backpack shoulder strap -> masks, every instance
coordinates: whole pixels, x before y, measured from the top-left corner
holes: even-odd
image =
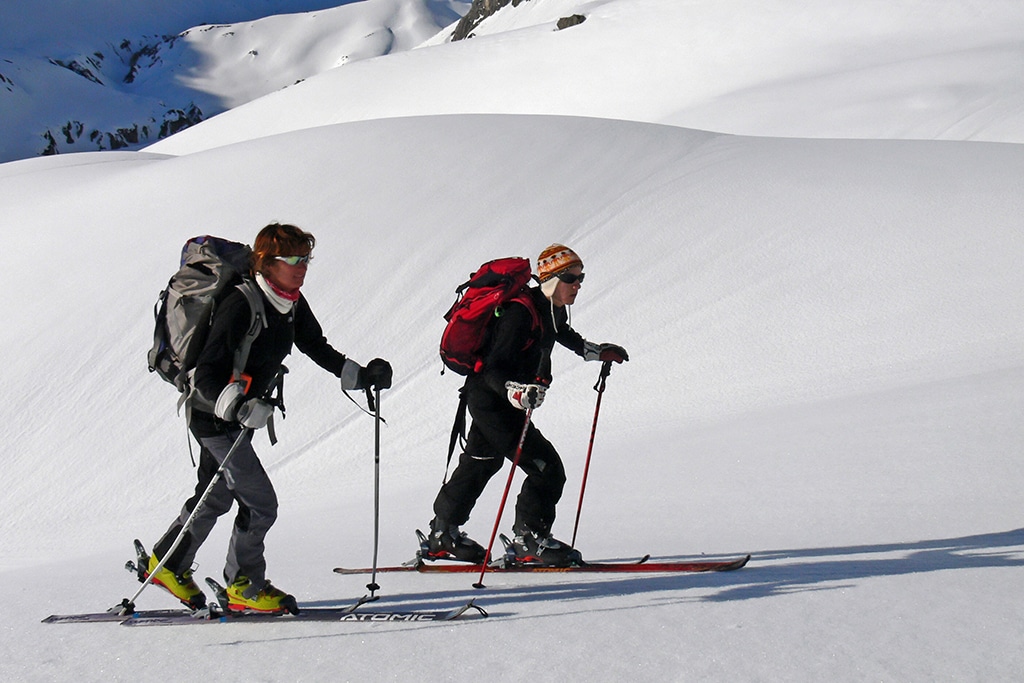
[[[509,300],[517,302],[525,306],[530,313],[534,328],[540,325],[540,316],[532,294],[529,288],[524,287],[520,292]]]
[[[520,304],[525,307],[530,314],[531,318],[531,333],[542,327],[540,314],[534,301],[531,293],[529,289],[524,287],[521,291],[509,299],[508,302],[515,302]]]
[[[233,369],[233,377],[240,378],[246,367],[250,350],[253,342],[268,325],[263,297],[256,282],[250,278],[246,277],[241,284],[237,285],[237,289],[242,292],[249,304],[250,312],[250,324],[242,341],[234,356]],[[284,415],[283,394],[284,373],[288,372],[286,367],[282,365],[275,386],[277,406]],[[271,445],[276,445],[277,440],[273,413],[267,422],[268,434]]]
[[[250,323],[239,347],[235,352],[233,364],[233,377],[237,378],[242,375],[246,366],[252,343],[259,334],[268,325],[262,296],[255,281],[246,277],[241,284],[237,285],[237,289],[242,292],[249,304],[250,312]]]
[[[266,315],[262,297],[255,282],[246,277],[241,284],[235,285],[245,297],[249,304],[250,314],[250,322],[239,348],[235,351],[232,368],[232,378],[238,378],[243,374],[248,358],[252,343],[259,334],[267,325]],[[193,380],[195,369],[188,371],[184,390],[179,398],[177,405],[179,414],[184,405],[187,426],[191,421],[191,411],[195,390]]]

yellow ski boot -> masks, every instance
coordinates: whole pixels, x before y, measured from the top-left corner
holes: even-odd
[[[203,592],[193,580],[191,570],[187,570],[180,575],[175,574],[164,566],[152,577],[152,583],[164,588],[185,605],[192,609],[200,609],[206,606],[206,598]],[[150,555],[148,559],[148,568],[145,575],[147,578],[159,564],[158,558],[154,555]]]
[[[267,579],[262,587],[252,584],[247,577],[241,576],[226,588],[227,608],[231,611],[237,613],[260,613],[275,614],[288,612],[296,615],[299,611],[295,598],[274,587]]]

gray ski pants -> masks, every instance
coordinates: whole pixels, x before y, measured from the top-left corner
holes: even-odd
[[[266,580],[266,567],[264,538],[277,517],[278,501],[273,485],[251,445],[251,431],[232,456],[225,470],[194,519],[188,535],[165,566],[178,575],[191,567],[199,548],[209,535],[219,517],[230,511],[233,503],[237,501],[238,508],[229,544],[224,573],[225,579],[229,584],[241,576],[247,577],[255,586],[262,586]],[[154,548],[158,558],[170,547],[206,489],[239,434],[238,430],[232,429],[226,435],[199,438],[201,448],[195,493],[185,503],[178,517]]]

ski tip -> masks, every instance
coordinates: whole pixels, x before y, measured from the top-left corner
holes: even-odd
[[[476,604],[475,599],[472,599],[467,603],[466,608],[467,610],[472,609],[476,610],[479,615],[483,618],[489,617],[489,613],[482,607],[480,605]]]
[[[716,571],[733,571],[745,567],[752,557],[749,553],[747,555],[731,563],[722,566],[716,569]]]
[[[486,618],[490,615],[484,608],[475,603],[475,599],[471,599],[465,604],[455,608],[442,617],[440,621],[452,621],[458,619],[471,610],[475,610],[478,617],[482,618]]]
[[[362,605],[379,600],[380,596],[370,594],[372,595],[366,595],[360,598],[353,607],[353,609],[357,608]]]

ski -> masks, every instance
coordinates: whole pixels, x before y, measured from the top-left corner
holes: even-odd
[[[526,563],[517,560],[512,541],[502,533],[500,538],[505,548],[505,555],[487,565],[486,572],[503,573],[667,573],[673,572],[690,573],[732,571],[745,567],[751,558],[749,554],[738,558],[717,560],[651,562],[649,553],[636,560],[623,562],[613,561],[584,562],[563,567]],[[450,558],[428,556],[429,548],[426,537],[418,529],[416,533],[420,543],[420,550],[413,559],[400,565],[371,568],[335,567],[333,572],[344,575],[366,574],[373,572],[465,573],[478,573],[485,570],[482,564],[458,562]],[[437,560],[442,560],[437,564],[433,564]]]
[[[417,623],[446,622],[458,619],[472,610],[471,616],[486,618],[488,613],[473,601],[449,610],[354,610],[350,607],[322,607],[300,608],[298,613],[220,613],[209,619],[195,619],[184,613],[161,616],[148,616],[144,614],[123,619],[121,625],[132,627],[230,623],[271,624],[298,622],[377,623]]]
[[[71,614],[54,614],[42,619],[42,623],[58,624],[71,623],[87,623],[120,622],[136,618],[177,618],[186,617],[198,619],[207,618],[202,615],[183,608],[171,609],[141,610],[126,614],[116,609],[102,612]]]
[[[219,610],[208,610],[192,611],[182,608],[172,609],[140,610],[130,614],[122,614],[116,611],[70,614],[54,614],[42,619],[42,623],[54,624],[115,622],[128,626],[145,626],[199,623],[219,623],[240,621],[247,623],[272,623],[295,621],[332,622],[402,622],[411,623],[455,620],[472,610],[476,616],[487,617],[487,612],[473,601],[449,610],[410,610],[406,611],[358,610],[351,607],[323,607],[301,608],[298,614],[225,613]]]
[[[501,560],[488,565],[486,569],[488,573],[521,572],[555,573],[592,572],[653,573],[672,572],[732,571],[743,567],[752,560],[750,555],[724,560],[710,560],[651,562],[648,554],[637,560],[626,562],[589,562],[562,567],[550,566],[539,564],[526,564]],[[389,566],[377,567],[377,571],[417,571],[421,573],[469,573],[478,572],[484,568],[482,564],[456,563],[431,564],[418,557],[410,562]],[[335,567],[334,572],[342,574],[371,573],[371,567]]]
[[[484,565],[480,564],[440,560],[440,564],[433,564],[434,560],[426,561],[419,557],[399,565],[377,567],[375,572],[382,573],[407,572],[430,573],[469,573],[480,572]],[[622,563],[591,563],[569,567],[556,568],[539,565],[519,564],[509,564],[502,561],[497,561],[488,565],[487,572],[527,572],[545,569],[556,569],[563,571],[570,569],[580,570],[586,568],[601,566],[620,566],[639,567],[646,563],[648,556],[638,560]],[[368,567],[335,567],[332,572],[344,575],[358,575],[372,573],[375,569]]]
[[[488,573],[655,573],[690,573],[732,571],[744,567],[750,559],[748,555],[740,558],[725,560],[681,562],[591,562],[563,567],[529,564],[520,564],[500,565],[486,568]],[[416,569],[422,573],[479,572],[484,568],[480,565],[424,565]]]
[[[669,573],[674,572],[689,573],[733,571],[744,567],[749,561],[751,556],[747,555],[736,559],[701,561],[674,561],[658,562],[642,561],[620,562],[593,562],[565,567],[525,564],[495,564],[487,567],[487,573]],[[483,569],[483,565],[465,563],[429,564],[421,560],[415,563],[392,566],[378,567],[376,572],[461,573],[478,573]],[[333,572],[345,575],[364,574],[372,572],[371,568],[358,568],[336,567]]]

